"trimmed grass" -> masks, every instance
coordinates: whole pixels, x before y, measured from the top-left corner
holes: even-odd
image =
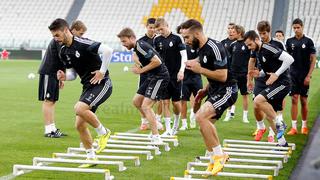
[[[78,134],[74,128],[74,117],[73,106],[78,99],[81,91],[81,86],[79,80],[65,83],[65,88],[61,91],[60,98],[56,107],[56,125],[69,135],[63,138],[53,139],[43,137],[43,123],[41,109],[41,102],[37,101],[38,81],[38,76],[33,80],[27,79],[27,75],[32,72],[36,74],[40,61],[34,61],[13,60],[9,61],[0,61],[0,131],[2,135],[0,142],[0,177],[12,173],[12,168],[13,164],[32,164],[32,157],[51,157],[52,152],[66,152],[67,147],[79,147],[79,138]],[[117,168],[113,167],[108,167],[116,179],[151,179],[153,180],[168,179],[172,176],[182,176],[186,167],[187,162],[193,161],[195,156],[203,155],[205,151],[204,144],[198,128],[179,133],[179,141],[180,145],[177,147],[172,147],[170,152],[163,152],[161,156],[155,156],[153,160],[147,161],[144,156],[141,156],[141,167],[134,167],[133,161],[125,163],[128,168],[125,172],[117,172]],[[123,72],[122,68],[125,64],[114,64],[110,64],[110,72],[113,85],[113,94],[105,103],[101,105],[97,113],[98,116],[105,126],[109,128],[114,132],[123,132],[137,128],[140,124],[140,120],[138,112],[131,104],[131,100],[136,91],[137,85],[138,77],[129,72]],[[219,133],[220,140],[227,139],[241,139],[252,140],[251,134],[255,129],[255,123],[252,110],[252,103],[250,103],[249,110],[249,116],[250,124],[246,124],[242,123],[241,96],[239,96],[236,111],[236,118],[228,122],[217,121],[216,126]],[[54,172],[44,171],[35,171],[21,176],[15,179],[102,179],[104,175],[98,174]],[[307,136],[299,135],[292,137],[286,136],[288,142],[296,143],[297,147],[289,161],[280,172],[279,176],[274,179],[288,179],[299,158],[307,140]],[[309,99],[309,127],[311,127],[319,112],[320,103],[318,99],[320,86],[319,84],[320,76],[320,70],[316,69],[313,76]],[[284,116],[286,122],[290,127],[290,108],[291,100],[287,97],[286,105]],[[251,170],[245,172],[258,173],[265,173],[272,174],[272,171],[263,171]],[[301,119],[299,116],[298,126],[300,130],[301,124]],[[232,169],[226,169],[226,171],[237,172]],[[97,134],[92,130],[93,135]],[[97,166],[100,168],[104,166]]]

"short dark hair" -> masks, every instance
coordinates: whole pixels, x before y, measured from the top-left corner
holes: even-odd
[[[77,20],[73,22],[70,28],[70,30],[73,30],[74,29],[78,31],[82,29],[85,31],[87,30],[87,28],[83,22],[79,20]]]
[[[278,30],[274,33],[281,33],[284,37],[284,32],[282,30]]]
[[[136,38],[134,31],[130,28],[126,27],[127,28],[122,29],[117,36],[118,38],[125,37],[131,38],[132,37]]]
[[[299,18],[297,18],[293,20],[292,25],[297,24],[301,25],[302,27],[303,25],[303,21]]]
[[[244,36],[244,41],[248,39],[252,40],[256,40],[254,39],[259,38],[258,34],[253,30],[249,30],[251,31],[246,32]]]
[[[232,22],[231,22],[227,25],[229,26],[233,26],[233,28],[236,24]]]
[[[269,22],[267,21],[261,21],[259,22],[258,22],[257,26],[257,30],[261,32],[266,31],[267,32],[271,32],[271,26]]]
[[[66,20],[59,18],[57,19],[55,19],[48,27],[50,31],[61,30],[63,30],[65,28],[69,28],[69,26]]]
[[[165,19],[163,18],[157,18],[155,22],[155,27],[157,28],[161,26],[162,25],[167,25],[167,23]]]
[[[148,18],[146,24],[147,25],[151,24],[155,24],[156,20],[155,18]]]
[[[180,30],[182,29],[181,25],[178,25],[176,29],[177,33],[180,34]]]
[[[190,19],[186,21],[180,25],[182,29],[197,30],[203,31],[203,27],[202,25],[198,20],[194,19]]]

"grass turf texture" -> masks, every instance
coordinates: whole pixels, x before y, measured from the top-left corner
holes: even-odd
[[[66,82],[65,87],[60,93],[60,99],[57,104],[55,113],[56,125],[70,136],[57,139],[43,138],[43,132],[44,130],[41,109],[41,102],[37,101],[38,81],[38,74],[34,80],[27,79],[27,75],[32,72],[36,74],[40,61],[34,61],[13,60],[9,61],[0,61],[0,124],[1,122],[0,131],[2,136],[0,140],[0,176],[4,176],[8,174],[12,173],[13,164],[27,164],[32,165],[32,157],[51,157],[52,152],[66,152],[67,147],[79,147],[79,137],[74,127],[74,117],[73,106],[78,99],[81,91],[81,86],[79,82],[79,78],[73,82]],[[133,161],[124,164],[129,168],[123,172],[118,172],[115,166],[108,167],[116,179],[151,179],[153,180],[168,179],[172,176],[178,176],[182,177],[188,161],[194,161],[194,157],[204,154],[205,150],[204,144],[198,128],[179,133],[179,141],[180,145],[177,147],[172,147],[170,152],[163,152],[161,156],[156,156],[153,160],[149,161],[145,160],[145,156],[141,156],[141,167],[134,167]],[[140,123],[139,115],[137,111],[131,104],[132,97],[136,92],[138,77],[129,72],[123,72],[123,68],[125,64],[110,64],[110,70],[111,78],[113,82],[113,92],[111,97],[103,104],[100,107],[97,114],[103,124],[114,132],[124,132],[139,127]],[[241,95],[237,101],[236,118],[228,122],[222,122],[222,119],[216,123],[220,139],[239,139],[252,140],[251,133],[256,128],[251,101],[249,108],[249,116],[250,124],[242,124]],[[102,179],[104,175],[98,174],[56,172],[42,171],[35,171],[15,178],[17,179]],[[300,134],[296,136],[286,136],[288,142],[296,143],[297,147],[288,163],[284,164],[284,168],[280,170],[280,175],[274,179],[288,179],[300,156],[308,137]],[[320,73],[319,69],[315,69],[313,76],[309,99],[309,120],[308,125],[310,128],[319,112],[320,101],[318,102]],[[290,115],[291,100],[287,98],[284,118],[289,127],[291,126]],[[268,174],[272,174],[272,171],[246,170],[226,169],[224,171],[233,172],[242,172]],[[301,123],[301,118],[299,117],[298,126],[300,131]],[[63,165],[67,167],[76,167],[76,165]],[[92,129],[92,135],[97,135]],[[103,168],[103,166],[99,166],[96,168]],[[218,179],[229,179],[220,177]],[[267,138],[265,133],[264,141]]]

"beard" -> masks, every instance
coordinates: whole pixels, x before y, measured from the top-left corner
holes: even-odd
[[[200,43],[198,39],[194,38],[192,41],[192,45],[191,45],[193,50],[194,49],[196,49],[194,50],[199,49],[200,45]]]

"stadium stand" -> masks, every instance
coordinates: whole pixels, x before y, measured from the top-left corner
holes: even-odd
[[[130,0],[83,0],[84,3],[77,19],[81,20],[86,23],[88,30],[86,37],[107,43],[115,49],[122,49],[116,35],[122,27],[130,27],[134,29],[138,37],[142,36],[145,31],[143,24],[148,17],[165,17],[169,23],[172,30],[183,21],[189,18],[194,18],[204,23],[205,32],[211,37],[218,40],[223,40],[226,36],[226,27],[229,22],[234,22],[243,25],[246,30],[255,29],[256,23],[261,20],[265,20],[272,21],[275,0],[255,1],[257,0],[240,0],[236,1],[230,0],[137,0],[134,1]],[[0,22],[2,26],[0,30],[0,47],[5,48],[30,48],[34,49],[45,48],[51,38],[51,36],[47,29],[48,24],[54,19],[58,17],[66,18],[70,12],[72,6],[75,0],[58,0],[54,1],[46,0],[13,0],[9,1],[0,1],[0,6],[5,7],[0,13]],[[288,20],[285,24],[286,37],[292,36],[291,23],[294,18],[299,17],[305,22],[305,31],[308,36],[312,37],[318,47],[320,43],[320,26],[320,1],[314,0],[289,0]]]

